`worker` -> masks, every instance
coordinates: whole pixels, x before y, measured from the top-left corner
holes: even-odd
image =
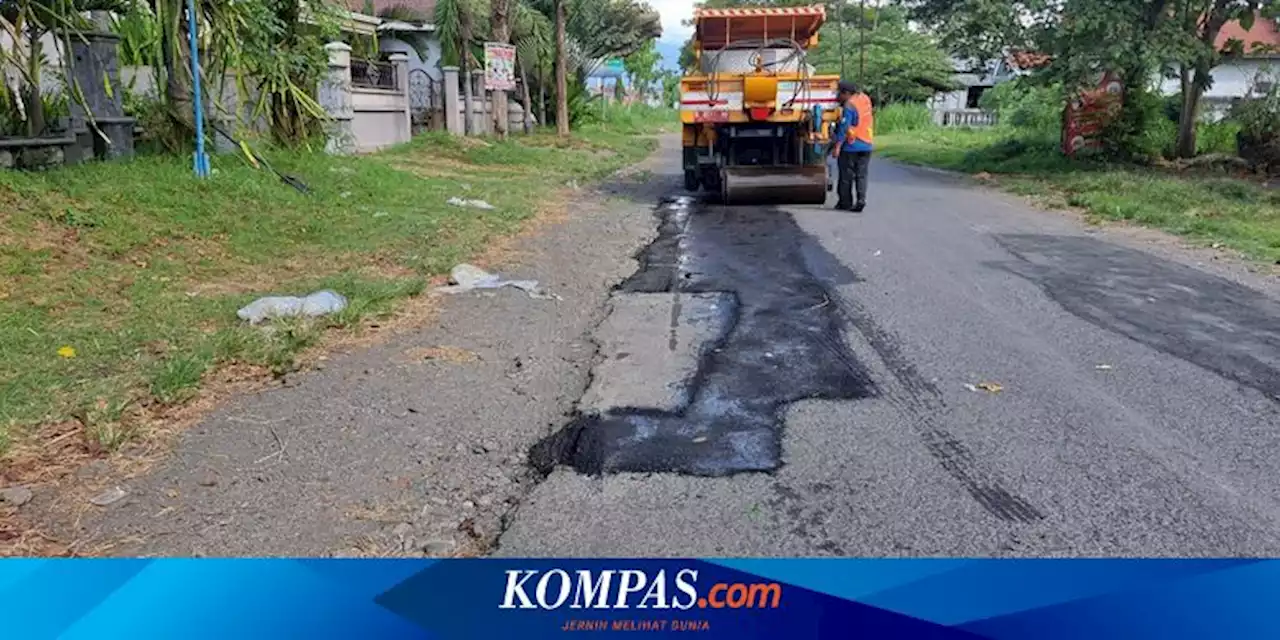
[[[866,203],[868,168],[873,150],[873,116],[870,98],[852,82],[840,82],[838,90],[838,100],[842,107],[841,120],[836,128],[832,153],[837,159],[838,180],[836,209],[860,212],[864,210]],[[856,202],[852,199],[856,185]]]

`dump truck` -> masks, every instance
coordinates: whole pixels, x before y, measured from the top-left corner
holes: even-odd
[[[837,100],[839,76],[816,75],[805,57],[818,42],[818,33],[826,18],[824,6],[803,7],[707,9],[695,10],[693,45],[697,68],[681,79],[680,114],[682,124],[684,184],[689,191],[703,190],[727,204],[774,203],[823,204],[828,184],[826,165],[827,146],[841,111]]]

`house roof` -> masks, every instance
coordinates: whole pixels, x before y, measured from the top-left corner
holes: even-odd
[[[1274,19],[1259,17],[1254,22],[1251,29],[1246,31],[1240,23],[1236,21],[1224,25],[1215,43],[1216,47],[1220,50],[1226,49],[1232,39],[1242,41],[1244,55],[1264,56],[1280,54],[1280,27]]]
[[[373,10],[373,15],[378,15],[386,10],[396,6],[402,6],[424,16],[428,22],[434,22],[437,0],[372,0]],[[363,13],[367,10],[365,0],[345,0],[350,10]]]
[[[1013,67],[1020,70],[1030,70],[1039,68],[1047,65],[1052,59],[1050,55],[1042,53],[1029,51],[1014,51],[1007,54],[1006,61]]]

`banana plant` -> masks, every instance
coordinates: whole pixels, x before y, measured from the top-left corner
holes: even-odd
[[[119,10],[121,3],[114,0],[0,0],[0,29],[13,44],[11,48],[0,48],[0,65],[18,70],[21,86],[11,94],[13,101],[12,108],[25,123],[26,134],[33,137],[45,134],[47,127],[43,91],[44,69],[48,63],[43,42],[44,35],[56,33],[67,64],[74,64],[69,53],[72,38],[79,37],[89,28],[82,16],[86,12]],[[67,90],[83,105],[83,97],[70,82]]]

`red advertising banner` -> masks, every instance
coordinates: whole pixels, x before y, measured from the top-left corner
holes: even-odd
[[[1101,80],[1095,88],[1081,92],[1069,102],[1065,110],[1062,141],[1063,153],[1072,157],[1082,150],[1099,148],[1102,143],[1101,134],[1106,127],[1119,113],[1121,107],[1124,89],[1123,83],[1115,74],[1108,72],[1102,76]]]

